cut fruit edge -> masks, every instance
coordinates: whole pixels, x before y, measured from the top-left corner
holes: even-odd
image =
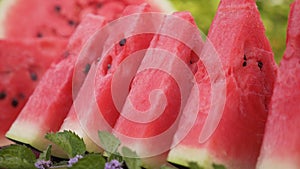
[[[179,145],[169,153],[168,158],[167,160],[173,163],[182,165],[187,167],[189,166],[188,161],[191,162],[198,162],[196,163],[202,166],[200,167],[204,167],[207,169],[213,169],[211,166],[212,162],[213,164],[213,159],[212,157],[207,150],[203,149],[189,148],[191,147],[181,146]],[[186,154],[184,153],[189,152],[189,156],[182,156],[179,154]]]

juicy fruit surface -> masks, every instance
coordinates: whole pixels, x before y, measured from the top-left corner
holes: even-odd
[[[121,14],[125,7],[129,5],[140,4],[146,1],[142,0],[134,0],[136,1],[128,0],[74,0],[70,1],[54,0],[42,0],[44,1],[36,0],[10,0],[1,2],[4,4],[8,4],[7,7],[3,7],[2,11],[8,12],[4,14],[3,18],[0,18],[0,23],[2,24],[0,37],[13,38],[21,38],[36,37],[40,38],[45,37],[54,37],[67,38],[71,36],[75,29],[86,15],[90,13],[103,16],[109,21],[113,20],[121,16]],[[154,11],[162,11],[159,8]]]
[[[53,39],[35,40],[32,39],[28,40],[19,41],[9,40],[0,40],[0,78],[2,79],[0,83],[0,122],[1,126],[0,131],[0,147],[6,144],[4,137],[5,132],[9,129],[10,125],[12,124],[32,93],[46,71],[54,61],[58,60],[66,45],[66,41],[58,41]]]
[[[299,114],[300,107],[299,103],[300,97],[300,80],[299,76],[300,70],[300,18],[300,2],[299,0],[292,4],[289,18],[287,36],[287,47],[279,68],[278,77],[275,84],[274,92],[271,103],[271,108],[266,127],[266,132],[264,138],[264,143],[261,152],[260,159],[258,165],[258,169],[285,168],[294,169],[299,168],[300,164],[300,159],[299,161],[300,154],[298,150],[300,149],[300,143],[299,145],[300,138],[298,130],[300,117]]]
[[[89,36],[102,27],[105,23],[104,17],[96,17],[92,15],[87,15],[86,19],[81,24],[71,38],[68,45],[67,50],[64,54],[65,58],[58,63],[54,65],[49,69],[47,71],[26,105],[22,110],[20,114],[6,135],[11,139],[27,143],[36,148],[41,150],[45,148],[46,144],[43,136],[48,132],[53,132],[58,131],[64,119],[69,111],[73,101],[72,96],[72,80],[75,63],[80,50]],[[24,127],[28,127],[31,134],[23,133]]]
[[[198,118],[194,127],[178,147],[178,149],[198,149],[200,154],[206,154],[203,152],[208,152],[208,156],[197,159],[200,163],[209,160],[225,164],[227,167],[237,169],[250,169],[255,168],[256,160],[258,156],[264,131],[264,125],[267,117],[268,109],[268,104],[271,98],[274,83],[276,75],[276,67],[269,43],[265,36],[265,31],[261,22],[255,2],[251,0],[235,1],[225,0],[221,2],[212,25],[210,29],[208,37],[214,45],[222,61],[226,76],[227,89],[225,106],[222,118],[216,130],[209,140],[203,144],[199,144],[199,136],[207,110],[200,111]],[[188,161],[189,157],[179,154],[171,152],[170,159],[175,160],[172,162],[181,161]],[[232,132],[229,135],[228,131]]]
[[[100,130],[106,130],[110,131],[111,130],[103,125],[106,123],[102,123],[96,120],[99,119],[94,117],[96,109],[94,109],[96,104],[99,109],[104,117],[103,121],[104,120],[108,122],[111,128],[114,126],[115,122],[119,115],[116,109],[113,104],[111,93],[111,84],[112,76],[120,63],[129,55],[132,53],[142,49],[146,49],[149,45],[149,41],[152,39],[152,35],[147,36],[145,35],[141,35],[134,37],[130,37],[125,40],[125,44],[121,46],[120,43],[115,44],[111,50],[99,63],[96,78],[91,78],[90,70],[86,74],[87,78],[83,83],[81,87],[75,87],[80,88],[78,92],[78,97],[76,94],[74,103],[70,111],[61,128],[61,130],[69,129],[74,131],[82,136],[84,140],[91,143],[87,145],[89,151],[97,151],[98,147],[94,145],[91,140],[87,135],[87,134],[91,137],[94,142],[100,142],[95,140],[99,136],[93,136],[87,131],[94,131],[93,135],[98,133],[94,130],[98,128]],[[122,14],[124,16],[136,13],[141,13],[145,12],[150,11],[150,6],[146,4],[140,5],[132,5],[125,8]],[[92,94],[90,84],[95,86],[96,99],[96,103],[89,101]],[[97,43],[96,41],[92,43],[91,51],[88,51],[89,55],[94,52],[97,45],[103,45]],[[76,83],[81,76],[77,73],[74,78]],[[94,64],[89,61],[82,65],[88,65],[92,69],[91,65]],[[82,120],[78,120],[77,114],[79,114],[79,118]],[[81,126],[86,126],[82,130]],[[92,124],[98,124],[96,125],[90,125]]]
[[[171,60],[171,56],[165,55],[165,58],[161,60],[157,59],[157,64],[166,67],[168,73],[158,69],[146,69],[136,74],[131,83],[129,92],[121,112],[122,116],[119,117],[114,127],[114,132],[120,139],[123,144],[131,148],[137,152],[139,156],[146,157],[152,157],[149,159],[144,159],[144,164],[153,167],[159,167],[165,160],[167,151],[171,148],[172,136],[174,134],[177,127],[176,119],[179,118],[180,106],[185,106],[180,104],[180,94],[177,82],[168,74],[179,68],[175,66],[176,59]],[[157,34],[153,38],[138,68],[145,67],[157,56],[163,57],[164,54],[159,50],[165,50],[177,56],[187,67],[193,65],[190,63],[191,59],[191,49],[181,42],[177,40]],[[172,127],[174,127],[173,133],[169,135],[170,137],[163,140],[157,140],[152,142],[146,141],[140,141],[143,139],[147,140],[147,138],[155,137],[165,132]],[[181,12],[172,14],[175,16],[180,17],[190,22],[195,25],[194,21],[189,13]],[[139,122],[142,118],[146,119],[156,113],[162,113],[159,117],[152,121],[143,122]],[[168,28],[168,19],[160,26],[159,31]],[[131,112],[131,117],[135,116],[135,119],[128,119],[124,114],[130,115]],[[160,90],[161,94],[155,93],[155,90]],[[156,52],[148,49],[158,49]],[[155,152],[152,155],[151,152]]]

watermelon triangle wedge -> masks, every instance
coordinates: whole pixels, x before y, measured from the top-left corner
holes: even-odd
[[[300,1],[298,0],[291,5],[291,9],[289,17],[287,35],[287,46],[282,60],[281,60],[275,87],[270,106],[270,112],[266,126],[266,130],[259,160],[257,167],[259,169],[298,169],[300,166],[300,145],[299,124],[300,118],[299,114],[300,106],[300,53]]]
[[[69,111],[73,101],[72,96],[72,80],[75,63],[80,50],[89,37],[98,29],[99,29],[106,23],[103,17],[97,16],[90,14],[84,20],[70,39],[67,49],[62,60],[56,64],[51,66],[46,72],[30,98],[13,124],[6,134],[9,139],[28,144],[37,149],[44,150],[49,143],[44,139],[44,135],[49,132],[54,132],[58,131],[64,119]],[[57,154],[58,156],[62,156],[64,154]],[[28,132],[24,132],[25,129]],[[53,151],[54,155],[55,151]]]
[[[71,130],[73,131],[83,138],[87,146],[87,150],[93,152],[100,150],[98,138],[97,136],[92,136],[98,132],[96,131],[91,135],[89,131],[96,129],[101,130],[111,131],[119,115],[119,113],[114,105],[111,94],[111,83],[113,75],[121,62],[128,56],[137,51],[145,49],[148,47],[153,36],[154,35],[140,35],[126,38],[125,40],[121,38],[118,43],[114,44],[106,56],[103,57],[101,62],[99,62],[98,69],[92,63],[91,59],[96,47],[103,45],[98,42],[97,38],[92,39],[87,43],[91,45],[90,47],[85,47],[85,49],[77,62],[76,68],[80,70],[81,65],[91,65],[86,79],[82,85],[78,84],[78,77],[80,80],[80,73],[79,75],[75,69],[75,75],[73,79],[73,91],[78,94],[74,99],[74,103],[69,113],[61,127],[60,130]],[[125,8],[122,15],[123,17],[128,15],[147,12],[150,12],[151,8],[148,4],[145,3],[140,5],[130,5]],[[104,118],[102,122],[100,122],[99,118],[95,118],[94,115],[98,110],[103,114]],[[90,98],[93,94],[92,87],[95,82],[96,101],[90,100]],[[135,23],[133,20],[129,29],[135,29]],[[108,122],[110,127],[106,126],[104,121]],[[125,45],[121,44],[122,40],[126,42]],[[77,120],[79,116],[81,120]],[[96,35],[101,33],[97,32]],[[99,56],[96,53],[95,56]]]
[[[51,65],[53,63],[58,61],[67,44],[67,40],[58,40],[54,38],[47,38],[43,39],[29,39],[17,41],[18,40],[0,40],[0,75],[1,79],[0,86],[0,125],[1,123],[0,132],[0,147],[11,143],[5,138],[5,134],[12,124],[24,106],[37,85],[46,71]]]
[[[179,25],[177,29],[173,27],[176,23],[175,18],[180,21],[185,22],[198,32],[196,25],[190,13],[186,12],[176,12],[164,20],[160,26],[157,33],[153,38],[149,47],[143,57],[141,63],[138,67],[137,71],[130,84],[130,90],[124,101],[120,112],[121,114],[114,127],[113,132],[121,141],[124,145],[136,151],[139,157],[143,158],[144,167],[156,168],[165,163],[168,151],[171,145],[173,135],[177,129],[178,121],[180,114],[180,108],[185,106],[185,101],[181,102],[181,93],[190,94],[191,86],[186,87],[183,91],[180,92],[181,82],[185,80],[187,81],[192,79],[187,78],[186,71],[190,71],[193,78],[193,69],[194,65],[192,55],[192,49],[180,40],[181,37],[190,37],[186,33]],[[174,28],[174,31],[179,39],[174,39],[168,35],[162,34],[167,31],[170,27]],[[123,79],[122,75],[116,75],[114,84],[118,84]],[[113,86],[111,87],[116,90],[118,88]],[[117,90],[118,94],[122,90]],[[128,60],[126,62],[132,62]]]
[[[222,117],[215,131],[207,139],[203,139],[201,135],[204,131],[202,130],[209,111],[209,107],[221,104],[211,99],[210,92],[198,97],[205,99],[201,101],[208,107],[200,107],[197,119],[193,127],[184,139],[169,152],[168,161],[187,166],[189,162],[196,162],[200,165],[211,169],[213,163],[220,163],[231,169],[254,169],[258,158],[263,137],[266,120],[275,80],[277,69],[269,42],[265,35],[265,30],[260,17],[256,4],[254,0],[222,0],[208,34],[208,38],[214,46],[222,62],[226,77],[226,100]],[[204,77],[200,80],[199,87],[206,87],[206,90],[210,90],[210,82],[205,79],[205,74],[201,73]],[[177,138],[176,134],[173,139],[178,142]]]

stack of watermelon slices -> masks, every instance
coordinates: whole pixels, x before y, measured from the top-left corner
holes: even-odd
[[[0,8],[1,13],[0,16],[0,38],[24,38],[33,37],[35,38],[50,37],[69,38],[85,16],[90,13],[105,17],[109,21],[113,20],[119,17],[126,6],[139,4],[147,2],[153,6],[153,11],[164,11],[169,12],[173,11],[172,5],[167,0],[162,3],[152,0],[79,0],[66,1],[58,0],[47,0],[43,1],[37,0],[2,0]]]
[[[123,109],[119,110],[114,104],[111,88],[114,74],[119,71],[124,60],[136,51],[145,50],[145,58],[135,61],[136,65],[142,67],[154,60],[152,54],[156,54],[150,49],[162,49],[177,55],[195,76],[201,102],[192,128],[182,140],[177,140],[182,133],[174,132],[162,143],[174,148],[143,160],[145,166],[154,168],[165,162],[167,157],[169,161],[185,166],[191,161],[210,169],[215,162],[223,164],[229,169],[254,169],[261,149],[260,168],[274,168],[273,161],[279,160],[282,152],[287,159],[282,168],[299,168],[298,151],[293,154],[292,148],[297,147],[297,137],[287,137],[296,144],[291,144],[291,149],[285,149],[285,137],[277,132],[283,130],[290,136],[290,129],[295,129],[296,117],[290,127],[285,125],[298,109],[299,97],[298,90],[290,94],[291,88],[300,88],[298,75],[292,86],[282,84],[290,81],[299,71],[299,24],[299,0],[293,5],[290,17],[288,47],[279,72],[279,77],[276,82],[277,69],[269,43],[254,0],[222,0],[208,36],[220,57],[226,78],[226,94],[220,97],[226,97],[223,114],[214,132],[203,140],[201,134],[208,116],[207,114],[212,106],[219,106],[223,103],[214,101],[211,96],[211,85],[217,82],[211,79],[202,62],[196,59],[192,49],[176,39],[154,34],[138,35],[121,39],[115,43],[107,55],[97,61],[92,59],[99,57],[97,40],[96,32],[112,20],[120,16],[151,11],[150,7],[137,1],[98,1],[94,0],[60,1],[17,0],[13,1],[2,0],[0,21],[4,26],[0,28],[0,36],[6,38],[0,44],[1,49],[0,57],[4,57],[5,63],[0,65],[0,75],[4,78],[0,93],[0,105],[5,112],[0,114],[0,120],[9,119],[11,123],[1,123],[0,145],[10,144],[2,135],[10,128],[6,135],[10,139],[28,144],[40,150],[45,149],[48,143],[42,136],[47,133],[70,128],[85,139],[89,151],[99,151],[96,130],[108,130],[116,134],[127,145],[134,149],[139,155],[156,148],[154,144],[142,144],[126,139],[125,135],[142,139],[165,131],[178,117],[177,132],[187,118],[176,113],[180,104],[179,88],[174,80],[162,72],[149,69],[136,74],[130,84]],[[131,114],[128,108],[132,103],[143,112],[150,106],[158,105],[151,110],[159,111],[164,107],[163,116],[147,124],[134,122],[119,115]],[[195,24],[192,18],[187,12],[173,13],[189,23]],[[292,99],[290,109],[286,110],[281,104],[287,93]],[[174,64],[161,59],[159,63],[176,72]],[[96,101],[86,104],[92,94],[91,86],[95,86]],[[261,147],[269,109],[272,109],[268,120],[263,149]],[[109,128],[104,128],[98,116],[99,109],[104,121],[109,123]],[[75,67],[76,60],[85,54],[91,57],[78,62],[81,66]],[[162,89],[164,96],[159,93],[151,96],[151,90]],[[134,20],[130,28],[134,30],[139,20]],[[53,149],[55,155],[65,157],[60,151]],[[167,31],[168,25],[161,24],[160,30]],[[280,123],[281,127],[273,129],[273,123]],[[90,45],[87,50],[82,50],[86,43]],[[167,101],[168,105],[159,105],[163,101]],[[24,21],[23,14],[30,16]],[[31,28],[25,29],[34,20]],[[38,4],[37,10],[30,10]],[[11,50],[18,53],[11,56]],[[76,78],[72,79],[76,68]],[[281,146],[279,150],[275,151],[277,145]],[[76,88],[72,96],[72,87]],[[18,59],[25,60],[18,64]],[[125,71],[139,72],[131,69]],[[88,40],[91,35],[95,35],[92,39]],[[275,93],[272,98],[275,83]],[[16,40],[21,38],[30,40]],[[28,96],[33,93],[27,102]],[[140,4],[131,6],[128,4]],[[99,69],[95,69],[96,63]]]
[[[52,86],[51,91],[45,92],[45,88],[41,87],[40,92],[44,95],[52,96],[51,92],[54,88],[55,84],[60,85],[66,80],[67,75],[71,81],[72,74],[72,70],[69,68],[69,74],[65,72],[68,68],[59,66],[67,64],[72,67],[76,60],[76,56],[79,52],[84,42],[99,26],[104,24],[103,19],[107,21],[116,19],[127,6],[133,4],[141,4],[145,0],[135,1],[104,1],[96,0],[90,1],[86,0],[70,1],[54,1],[50,0],[46,1],[26,0],[0,0],[0,21],[1,25],[0,30],[1,44],[1,75],[2,79],[1,86],[1,112],[0,117],[1,131],[0,146],[12,143],[3,137],[18,115],[45,72],[54,60],[64,60],[56,65],[52,65],[50,70],[45,74],[49,75],[52,69]],[[57,102],[59,116],[62,121],[66,115],[72,102],[72,97],[68,94],[59,96],[66,102]],[[153,11],[169,11],[173,10],[169,3],[159,4],[154,1],[148,0],[154,7]],[[73,32],[85,18],[89,18],[83,29],[86,29],[73,36]],[[34,119],[40,115],[40,111],[28,109],[28,111],[37,113],[30,113],[33,121],[38,121],[43,123],[41,119]],[[54,131],[58,130],[60,126],[59,119],[54,119],[53,125],[59,125],[53,128]],[[63,88],[71,93],[71,82],[68,83],[66,88]],[[29,139],[20,137],[19,141],[28,143]],[[44,76],[44,83],[51,85],[50,81]],[[58,77],[57,69],[63,72],[61,77]],[[96,19],[96,16],[89,16],[92,12],[101,18]],[[45,103],[50,104],[49,98],[46,98]],[[69,39],[72,34],[68,47],[66,47]],[[50,111],[56,111],[49,106]],[[50,131],[51,129],[46,127],[45,130]],[[36,134],[32,129],[33,135]],[[66,110],[61,107],[63,105]]]
[[[222,117],[215,131],[207,141],[200,143],[201,133],[205,123],[205,119],[209,110],[209,106],[199,111],[198,118],[194,126],[187,135],[169,154],[169,161],[187,166],[189,161],[194,161],[201,165],[208,167],[215,163],[221,163],[231,169],[251,169],[255,168],[257,158],[259,154],[264,132],[265,123],[268,113],[268,105],[270,101],[276,76],[276,66],[269,42],[265,36],[265,31],[254,0],[223,0],[220,4],[214,20],[211,26],[208,36],[219,55],[222,62],[226,77],[226,100]],[[213,100],[208,100],[210,96],[208,92],[208,96],[203,96],[202,102],[216,106],[224,103]],[[206,87],[206,90],[210,90],[209,81],[205,80],[207,77],[203,76],[203,80],[199,79],[199,88]]]
[[[257,166],[258,169],[280,169],[284,168],[289,169],[298,169],[300,166],[300,143],[299,126],[300,116],[299,117],[300,106],[300,53],[300,1],[298,0],[292,4],[289,18],[287,36],[287,47],[279,68],[278,75],[275,86],[274,92],[271,103],[270,111],[266,127],[266,131],[258,165]]]

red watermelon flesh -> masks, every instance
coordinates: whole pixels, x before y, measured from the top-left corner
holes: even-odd
[[[147,65],[152,62],[159,65],[164,65],[164,66],[168,72],[153,68],[142,70],[134,77],[131,83],[129,92],[123,107],[121,114],[116,123],[113,130],[114,134],[119,137],[122,143],[137,152],[139,156],[143,158],[144,166],[151,167],[155,167],[159,166],[166,161],[167,152],[171,144],[172,137],[177,127],[176,122],[180,115],[181,97],[179,90],[178,82],[167,73],[172,72],[176,74],[178,69],[176,65],[176,61],[180,60],[188,69],[192,69],[191,59],[191,49],[182,42],[166,36],[158,34],[156,34],[153,39],[139,67],[140,68]],[[181,12],[177,13],[174,13],[173,16],[182,18],[188,22],[192,23],[196,30],[197,30],[192,16],[187,12]],[[170,128],[174,129],[162,140],[156,140],[152,142],[144,141],[150,138],[152,138],[165,132]],[[172,23],[172,19],[166,19],[159,28],[159,32],[163,32],[170,27]],[[156,118],[142,123],[140,120],[144,120],[157,113],[162,113]],[[124,115],[135,116],[133,117],[144,116],[138,119],[129,119]],[[178,33],[178,37],[183,36],[187,33],[179,29]],[[171,57],[169,53],[173,54],[178,60]],[[132,111],[132,107],[138,111]],[[179,71],[182,73],[183,69]],[[162,52],[167,51],[168,53]]]
[[[209,111],[200,109],[196,123],[187,136],[173,149],[169,155],[169,161],[187,166],[188,161],[195,161],[206,167],[211,166],[211,163],[221,163],[231,169],[254,169],[256,164],[263,137],[265,124],[269,108],[268,105],[270,101],[276,75],[276,66],[270,46],[265,34],[265,30],[262,23],[254,0],[245,0],[241,1],[229,0],[223,0],[220,4],[216,15],[209,32],[208,37],[211,41],[219,55],[222,62],[226,77],[226,102],[221,120],[212,136],[203,144],[199,143],[199,138],[207,112]],[[220,104],[213,101],[210,102],[216,105]]]
[[[72,96],[72,80],[75,63],[80,49],[92,33],[99,29],[105,24],[105,20],[99,16],[88,15],[82,22],[70,40],[67,48],[68,50],[65,54],[65,58],[58,63],[50,67],[45,74],[34,92],[6,135],[10,139],[29,144],[37,149],[44,150],[48,144],[45,141],[44,136],[47,132],[58,131],[71,106],[73,101]],[[24,133],[24,129],[29,132]]]
[[[298,169],[300,166],[300,145],[299,124],[300,118],[299,114],[300,106],[300,53],[300,1],[296,0],[291,6],[288,25],[287,36],[287,47],[279,68],[278,75],[275,85],[275,87],[270,106],[270,112],[266,126],[266,130],[259,160],[257,167],[259,169],[280,169],[284,168],[289,169]]]
[[[0,25],[4,25],[0,29],[0,37],[15,38],[40,37],[54,37],[69,38],[87,13],[104,16],[108,21],[110,21],[119,17],[126,6],[134,4],[140,4],[146,1],[144,0],[137,0],[133,1],[129,0],[74,0],[70,1],[54,0],[1,0],[1,7],[0,11],[2,12],[0,19]],[[168,10],[172,9],[169,4],[162,6],[162,9],[157,9],[157,11]],[[157,6],[158,2],[154,3],[151,0],[149,1]]]
[[[85,131],[90,129],[90,127],[95,130],[96,129],[101,130],[109,130],[109,128],[105,127],[103,123],[99,122],[97,118],[93,116],[96,110],[93,104],[98,104],[99,109],[103,114],[105,118],[104,120],[110,124],[110,128],[114,127],[115,122],[119,115],[119,114],[114,105],[111,94],[111,83],[112,77],[115,71],[118,66],[126,57],[135,52],[144,49],[148,47],[153,36],[154,35],[138,35],[127,38],[124,46],[120,46],[119,42],[116,44],[114,46],[108,54],[104,57],[100,63],[99,69],[97,73],[96,78],[89,73],[78,94],[76,97],[73,105],[60,130],[71,130],[73,131],[83,138],[87,145],[87,151],[96,151],[100,148],[94,144],[92,140],[95,140],[98,136],[95,137],[91,136],[92,141]],[[150,6],[146,4],[140,5],[131,5],[125,8],[122,15],[124,16],[136,13],[141,13],[148,12],[151,10]],[[97,99],[97,103],[91,102],[93,101],[88,101],[93,94],[89,85],[95,81],[97,94],[96,95]],[[97,47],[95,46],[99,45],[96,41],[91,45]],[[78,113],[81,120],[78,121],[77,115]],[[94,120],[98,125],[98,127],[93,123]],[[77,81],[78,77],[75,77],[75,81]],[[97,134],[96,130],[93,134]],[[134,20],[132,25],[135,25]],[[85,113],[77,112],[81,111]],[[94,50],[93,46],[91,49]],[[135,26],[130,26],[133,28]],[[84,123],[82,120],[84,118]],[[98,145],[100,143],[97,141]]]
[[[0,40],[0,75],[1,79],[0,86],[0,125],[1,123],[0,132],[0,147],[10,143],[5,137],[5,134],[27,101],[29,97],[39,82],[45,72],[50,66],[54,62],[59,59],[67,43],[66,41],[62,41],[54,39],[50,39],[38,40],[29,39],[27,40],[18,41],[10,40]]]

